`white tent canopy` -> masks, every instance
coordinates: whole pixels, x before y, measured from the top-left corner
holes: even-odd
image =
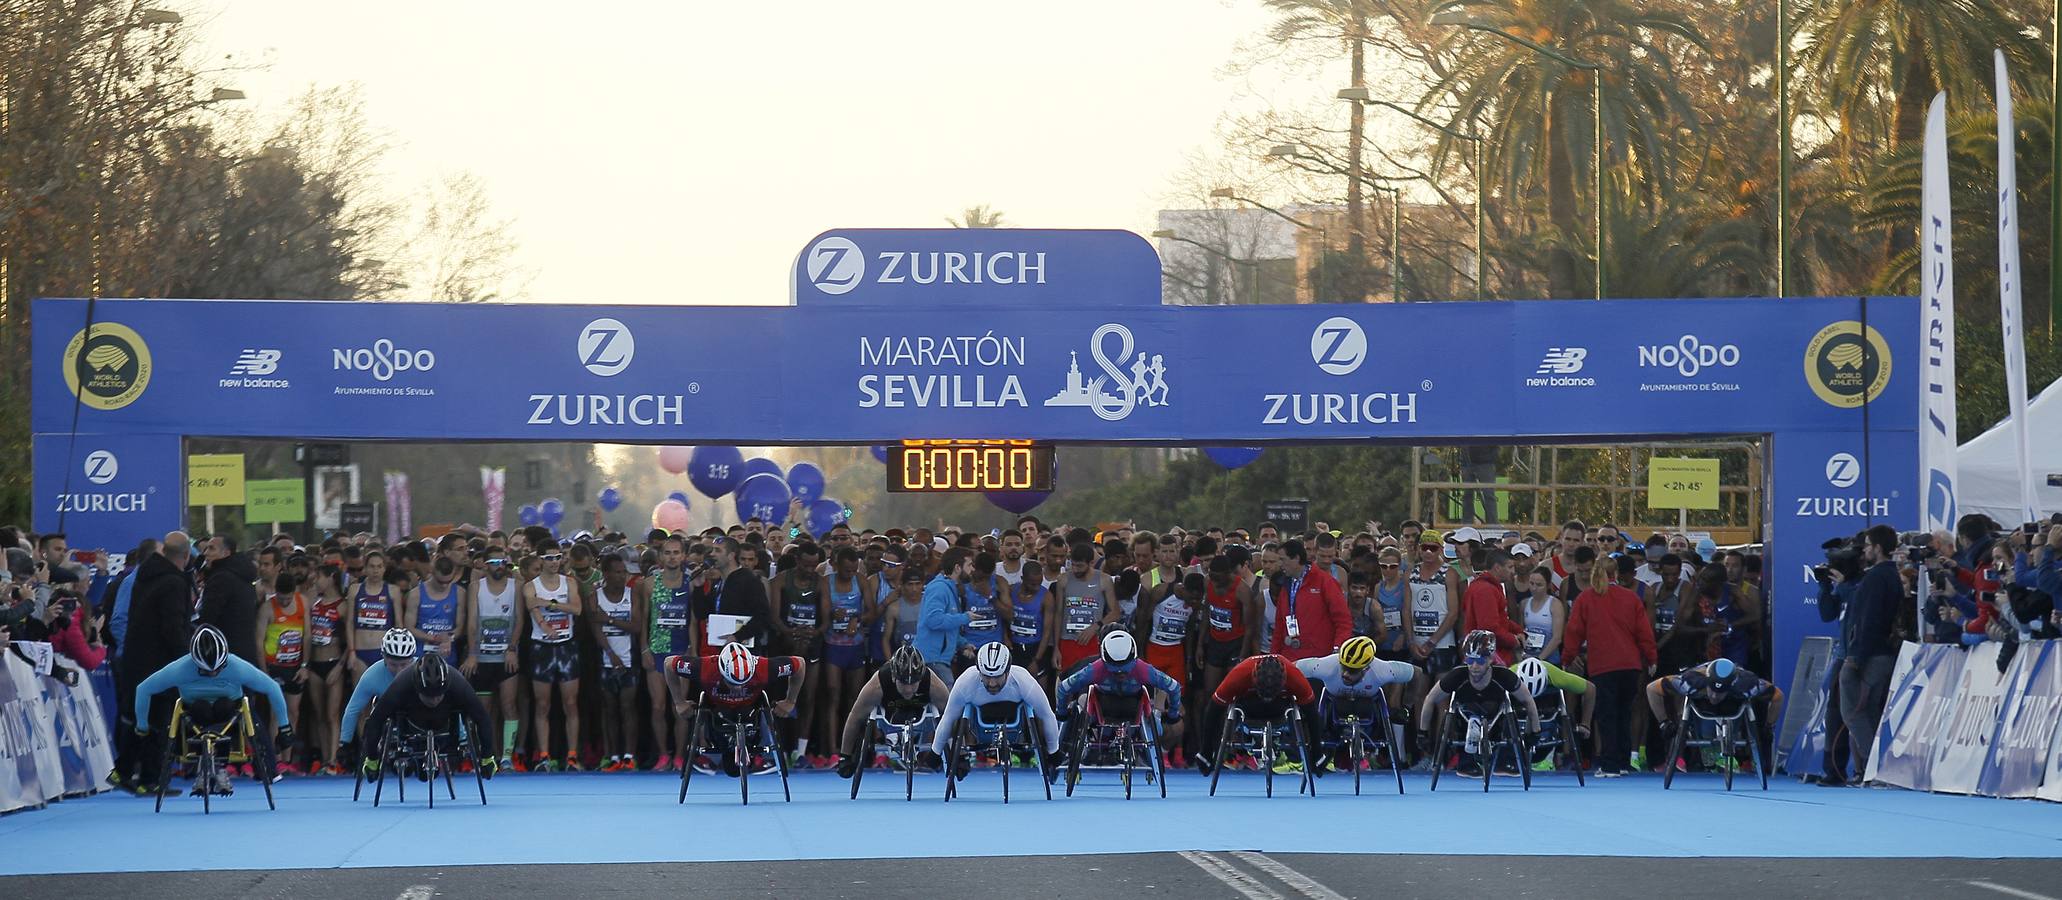
[[[1983,512],[2008,529],[2021,524],[2016,452],[2011,437],[2001,423],[1960,446],[1956,455],[1959,471],[1956,488],[1959,514]],[[2033,399],[2027,409],[2036,503],[2043,517],[2062,510],[2062,488],[2049,483],[2050,478],[2062,472],[2062,381],[2054,382]]]

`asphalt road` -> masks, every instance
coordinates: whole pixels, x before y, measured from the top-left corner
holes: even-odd
[[[993,895],[1027,898],[1150,897],[1243,900],[1341,900],[1345,898],[1567,897],[1588,900],[1782,900],[1786,898],[2004,898],[2062,900],[2062,861],[1938,859],[1782,859],[1262,854],[1222,852],[1120,855],[708,863],[133,873],[0,878],[0,898],[146,897],[159,898],[428,898],[709,897],[734,898],[924,898]]]

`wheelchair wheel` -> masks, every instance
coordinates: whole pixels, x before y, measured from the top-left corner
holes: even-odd
[[[1123,784],[1125,800],[1131,800],[1133,795],[1133,778],[1135,766],[1136,749],[1128,738],[1118,749],[1121,756],[1121,777]]]
[[[1721,747],[1721,765],[1723,769],[1725,791],[1731,791],[1737,762],[1734,754],[1736,750],[1735,741],[1736,721],[1722,720],[1716,724],[1718,732],[1716,746]]]
[[[264,759],[259,770],[259,777],[266,799],[269,811],[276,811],[275,797],[272,788],[272,775],[275,770],[276,763],[275,758],[276,751],[269,751],[264,753]]]
[[[1342,744],[1352,771],[1355,796],[1362,796],[1362,763],[1365,758],[1367,743],[1358,720],[1349,725],[1349,732]]]
[[[214,781],[215,761],[212,742],[203,739],[203,746],[197,764],[195,773],[196,783],[200,786],[205,815],[211,812],[212,785]]]
[[[864,772],[870,764],[877,733],[875,724],[870,721],[863,729],[861,743],[858,748],[860,765],[853,772],[850,789],[850,798],[857,800],[860,791],[860,787]]]
[[[170,785],[172,774],[172,767],[176,758],[177,748],[183,744],[179,733],[182,726],[182,717],[175,708],[175,712],[168,725],[166,746],[159,771],[154,812],[161,812],[164,797]]]
[[[785,803],[793,801],[788,776],[788,765],[785,755],[780,749],[774,726],[773,718],[769,708],[762,708],[760,715],[763,730],[762,735],[767,749],[776,761],[776,769],[780,778]]]
[[[1045,797],[1049,802],[1052,798],[1051,781],[1043,776],[1047,766],[1047,756],[1041,736],[1033,738],[1031,742],[1034,760],[1038,768],[1039,776],[1038,780],[1044,789]]]
[[[704,710],[697,709],[689,731],[690,739],[686,746],[688,758],[682,766],[681,779],[677,804],[683,804],[688,792],[691,780],[695,772],[695,766],[700,757],[705,735]]]
[[[1574,770],[1579,787],[1586,786],[1580,746],[1575,729],[1574,718],[1569,712],[1570,708],[1567,704],[1567,698],[1564,691],[1563,696],[1561,722],[1564,746],[1560,749]]]
[[[738,777],[741,795],[741,805],[749,805],[749,780],[752,774],[751,746],[746,739],[744,720],[738,720],[732,732],[731,756],[739,772]]]
[[[1529,792],[1531,777],[1531,754],[1523,738],[1524,732],[1514,711],[1507,720],[1507,730],[1511,747],[1510,753],[1519,772],[1523,789]]]
[[[1450,749],[1448,742],[1449,727],[1453,716],[1450,706],[1441,716],[1432,745],[1433,761],[1432,775],[1429,790],[1436,792],[1437,785],[1444,768],[1445,759]]]
[[[1768,775],[1767,768],[1764,764],[1759,731],[1757,726],[1752,731],[1747,741],[1751,760],[1760,779],[1761,789],[1765,792],[1768,788]],[[1749,723],[1753,725],[1754,721],[1750,712]]]
[[[1010,801],[1010,779],[1013,755],[1010,751],[1008,731],[998,733],[998,754],[1001,763],[1002,787],[1003,802],[1006,806]]]
[[[1683,717],[1677,720],[1674,734],[1670,740],[1668,754],[1664,762],[1664,790],[1670,789],[1677,765],[1684,748],[1687,730],[1693,726],[1686,709]]]
[[[1073,796],[1075,788],[1081,779],[1081,765],[1088,742],[1087,730],[1093,726],[1084,723],[1077,731],[1068,749],[1068,757],[1065,775],[1066,784],[1064,794],[1068,797]]]
[[[1302,778],[1299,784],[1299,794],[1306,793],[1313,798],[1317,797],[1315,764],[1310,757],[1311,744],[1299,714],[1292,710],[1289,716],[1291,731],[1291,738],[1302,773]]]
[[[1157,784],[1162,799],[1166,799],[1167,793],[1165,763],[1165,752],[1161,746],[1161,735],[1158,727],[1150,723],[1155,720],[1149,720],[1146,734],[1151,776]]]
[[[1385,749],[1400,796],[1404,793],[1404,784],[1401,774],[1400,758],[1404,750],[1396,744],[1396,733],[1385,696],[1378,690],[1377,697],[1375,728],[1379,729],[1379,744]]]
[[[913,802],[915,770],[918,764],[917,756],[922,745],[913,735],[913,729],[905,729],[902,736],[900,756],[905,773],[905,802]]]
[[[1268,798],[1272,797],[1274,777],[1275,754],[1274,739],[1274,729],[1271,723],[1262,727],[1260,734],[1261,748],[1257,758],[1264,773],[1265,793]]]
[[[1214,797],[1220,776],[1227,763],[1225,749],[1230,740],[1235,711],[1228,707],[1225,717],[1225,721],[1220,731],[1219,740],[1211,758],[1212,763],[1209,791],[1209,795]]]
[[[945,779],[944,800],[949,803],[956,795],[956,770],[967,745],[965,719],[951,724],[952,736],[948,742],[948,754],[944,757]]]
[[[461,721],[461,741],[460,750],[465,760],[471,764],[483,807],[488,804],[484,786],[485,777],[481,761],[467,730],[463,730],[463,725]]]

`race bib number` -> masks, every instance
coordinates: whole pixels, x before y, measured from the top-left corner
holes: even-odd
[[[1213,630],[1220,631],[1229,631],[1233,629],[1233,611],[1229,608],[1211,606],[1209,612],[1209,622]]]
[[[359,629],[372,630],[386,630],[389,622],[389,616],[387,611],[383,609],[377,610],[360,610],[355,617],[356,625]]]
[[[335,620],[318,618],[313,621],[312,641],[315,646],[329,646],[335,642]]]
[[[816,612],[813,607],[797,607],[791,609],[787,619],[787,623],[790,627],[814,629],[818,623]]]
[[[560,643],[570,639],[571,614],[567,613],[554,611],[547,611],[544,621],[545,629],[551,643]]]
[[[300,662],[303,652],[303,632],[297,629],[281,632],[278,639],[276,656],[278,665],[283,666],[294,666]]]
[[[1423,636],[1429,636],[1437,632],[1441,617],[1438,612],[1429,610],[1416,610],[1413,614],[1413,629],[1416,634]]]
[[[1526,634],[1526,648],[1531,651],[1538,651],[1543,649],[1548,637],[1545,633],[1534,631],[1528,631]]]
[[[1155,619],[1155,625],[1150,639],[1152,643],[1164,646],[1179,645],[1186,636],[1187,619],[1180,616],[1159,615]]]
[[[1084,601],[1071,602],[1067,607],[1066,630],[1071,634],[1080,633],[1095,624],[1101,604],[1092,598]]]
[[[1384,608],[1382,618],[1385,628],[1392,629],[1400,628],[1402,624],[1402,613],[1400,609],[1394,609]]]
[[[972,631],[984,631],[993,629],[998,626],[998,621],[992,608],[969,610],[970,618],[965,629]]]
[[[685,627],[688,623],[684,617],[677,615],[663,615],[656,619],[656,624],[662,627],[671,628]]]

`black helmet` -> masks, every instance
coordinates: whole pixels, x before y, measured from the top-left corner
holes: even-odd
[[[191,638],[190,651],[197,667],[203,675],[212,676],[219,674],[225,667],[230,654],[225,635],[214,625],[202,625]]]
[[[428,651],[416,662],[416,689],[419,699],[427,706],[434,707],[442,705],[446,696],[448,683],[448,666],[437,651]]]

